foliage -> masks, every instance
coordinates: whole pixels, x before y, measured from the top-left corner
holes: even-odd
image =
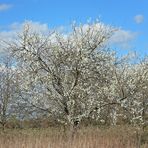
[[[16,90],[14,93],[17,99],[18,108],[17,115],[19,118],[23,119],[29,115],[29,118],[37,118],[40,116],[49,117],[65,125],[77,126],[84,120],[92,120],[100,124],[105,124],[114,125],[122,123],[129,123],[134,125],[138,125],[142,127],[146,126],[148,113],[147,109],[148,101],[147,102],[148,94],[148,62],[147,58],[138,61],[130,54],[121,58],[116,57],[116,55],[114,51],[108,48],[107,44],[111,36],[117,30],[112,27],[103,24],[99,22],[82,25],[77,26],[73,25],[70,33],[60,33],[55,30],[54,31],[50,31],[48,35],[33,31],[30,25],[26,24],[22,33],[19,34],[17,40],[7,44],[7,47],[15,58],[17,65],[16,67],[17,71],[17,81]]]

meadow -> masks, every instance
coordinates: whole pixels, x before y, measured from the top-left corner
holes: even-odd
[[[6,129],[5,131],[1,131],[0,134],[0,148],[147,148],[148,146],[148,142],[147,140],[148,136],[148,132],[142,132],[136,128],[132,127],[121,126],[117,126],[117,127],[102,128],[94,127],[81,127],[83,128],[77,130],[73,136],[71,134],[70,130],[67,129],[66,131],[61,128],[57,128],[53,127],[49,128],[20,129]]]

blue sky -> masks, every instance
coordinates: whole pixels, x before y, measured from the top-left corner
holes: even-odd
[[[93,20],[100,18],[100,20],[106,24],[112,25],[116,27],[120,27],[120,31],[116,35],[114,38],[115,45],[113,47],[121,53],[126,53],[130,50],[135,50],[139,53],[144,55],[144,54],[148,55],[148,28],[147,30],[148,22],[148,0],[0,0],[0,32],[6,31],[12,24],[21,24],[26,20],[30,20],[37,23],[41,25],[43,24],[49,26],[49,28],[64,26],[69,26],[71,22],[75,20],[79,23],[86,23],[89,18]]]

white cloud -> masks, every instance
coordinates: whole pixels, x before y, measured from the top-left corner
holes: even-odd
[[[30,25],[28,26],[31,26],[31,31],[40,32],[44,34],[47,34],[47,36],[49,32],[49,28],[47,24],[43,23],[30,21],[25,21],[27,22],[20,23],[16,22],[12,24],[9,26],[6,27],[8,28],[2,29],[0,31],[0,43],[2,46],[2,40],[10,41],[14,39],[15,38],[17,38],[17,33],[20,33],[23,29],[23,28],[26,23]],[[117,46],[124,48],[122,49],[127,49],[128,46],[129,48],[130,43],[137,37],[138,33],[121,29],[117,31],[116,31],[112,37],[109,42],[112,45],[119,45]],[[101,25],[97,25],[96,27],[102,28],[105,26]],[[87,25],[84,25],[84,29],[88,28],[87,27]],[[1,54],[2,50],[0,47],[0,52]],[[63,28],[62,29],[63,31]]]
[[[7,4],[0,4],[0,11],[4,11],[10,9],[12,6],[13,5]]]
[[[48,34],[49,33],[49,29],[47,24],[43,24],[39,22],[28,21],[24,21],[26,22],[20,23],[16,22],[8,26],[4,29],[0,31],[0,39],[10,39],[15,37],[15,35],[16,37],[18,33],[22,32],[25,25],[28,24],[30,28],[30,31],[35,32],[39,32],[44,34]]]
[[[48,25],[47,24],[43,24],[39,22],[28,21],[24,21],[26,22],[20,23],[16,22],[10,25],[9,28],[11,30],[17,32],[21,32],[26,24],[29,25],[30,29],[30,31],[35,32],[48,33],[49,31]]]
[[[143,23],[144,19],[144,16],[140,14],[138,16],[137,14],[134,18],[135,22],[138,24],[139,24]]]
[[[135,39],[136,39],[136,38],[138,34],[139,33],[135,32],[119,29],[121,30],[116,31],[112,37],[111,36],[110,42],[112,45],[116,45],[122,47],[122,49],[126,49],[130,47],[130,43]]]
[[[49,29],[47,24],[42,24],[39,22],[28,21],[22,24],[23,28],[26,23],[30,26],[30,29],[34,32],[39,32],[44,34],[48,34],[49,33]]]
[[[131,41],[131,40],[135,39],[135,38],[137,35],[137,33],[130,31],[123,30],[119,30],[115,32],[111,39],[113,41],[111,42],[118,43],[123,43]]]
[[[24,30],[23,29],[23,28],[26,23],[30,26],[30,30],[34,32],[40,32],[44,34],[48,34],[49,33],[49,29],[47,24],[43,24],[39,22],[27,21],[26,22],[20,23],[16,22],[12,24],[9,26],[5,27],[5,29],[1,29],[0,32],[0,46],[1,44],[0,53],[1,55],[3,51],[4,53],[2,46],[4,42],[2,41],[10,41],[15,39],[16,37],[17,39],[18,33],[19,33]]]

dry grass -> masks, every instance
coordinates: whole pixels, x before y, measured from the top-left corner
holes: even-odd
[[[80,130],[78,130],[76,134],[72,137],[71,137],[69,131],[65,132],[64,133],[62,129],[36,129],[16,130],[6,130],[5,133],[3,132],[0,133],[0,148],[137,148],[137,135],[134,128],[119,127],[106,129],[100,129],[96,128],[92,127],[94,128],[84,128]],[[144,143],[141,147],[142,148],[148,148],[148,144]]]

